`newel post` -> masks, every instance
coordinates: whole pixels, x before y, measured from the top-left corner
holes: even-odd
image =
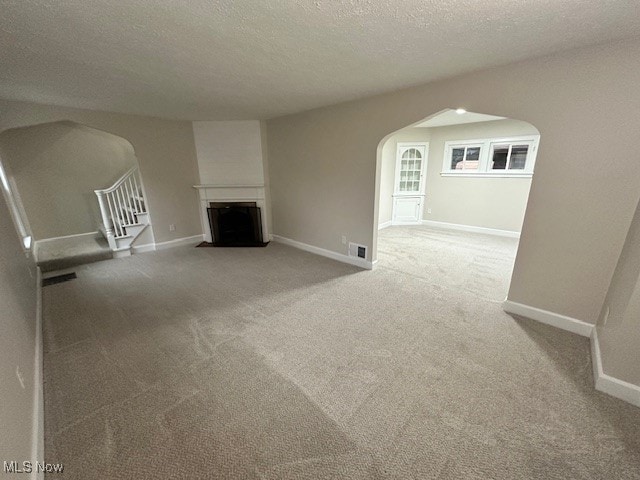
[[[115,249],[116,245],[113,228],[110,219],[108,207],[106,198],[106,193],[101,190],[96,190],[95,193],[97,195],[99,204],[100,211],[104,228],[104,231],[111,249]]]

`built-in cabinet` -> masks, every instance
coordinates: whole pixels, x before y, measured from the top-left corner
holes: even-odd
[[[426,167],[428,159],[428,143],[397,143],[395,178],[395,184],[393,196],[393,206],[392,223],[396,225],[409,224],[419,224],[421,220],[421,212],[425,197],[426,173]]]

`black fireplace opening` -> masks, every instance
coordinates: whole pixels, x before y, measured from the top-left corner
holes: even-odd
[[[261,213],[260,209],[255,202],[211,202],[207,208],[214,246],[229,247],[262,247],[266,245],[263,241],[262,232]]]

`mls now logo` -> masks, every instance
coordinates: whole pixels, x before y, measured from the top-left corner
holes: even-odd
[[[16,461],[4,461],[4,473],[30,473],[34,472],[55,473],[62,473],[64,468],[64,464],[52,464],[37,462],[33,463],[29,461],[25,461],[20,463]]]

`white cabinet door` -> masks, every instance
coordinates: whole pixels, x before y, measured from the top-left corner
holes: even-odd
[[[392,224],[418,224],[421,220],[421,209],[425,193],[425,175],[428,152],[428,143],[398,143],[396,162],[396,173],[394,194]]]
[[[392,222],[396,224],[415,224],[420,223],[421,218],[421,213],[422,197],[394,196],[393,211],[393,218]]]

